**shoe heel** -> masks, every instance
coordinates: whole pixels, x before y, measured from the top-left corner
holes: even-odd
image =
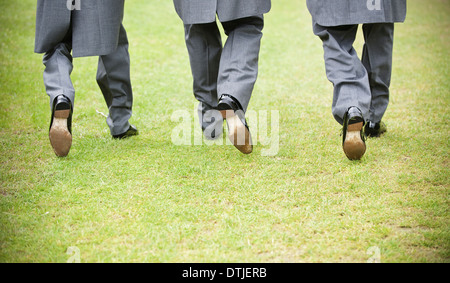
[[[350,132],[358,131],[358,132],[362,130],[363,126],[363,122],[357,122],[359,123],[349,124],[347,127],[347,131]]]
[[[363,122],[360,122],[348,125],[347,130],[346,136],[345,140],[343,144],[343,150],[347,157],[351,160],[357,160],[361,159],[364,154],[366,150],[366,146],[364,141],[362,139],[361,135],[361,131],[363,126]]]
[[[54,114],[54,118],[64,119],[68,119],[70,115],[70,109],[66,109],[68,110],[55,110]]]

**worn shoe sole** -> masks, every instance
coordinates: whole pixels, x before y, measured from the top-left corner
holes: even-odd
[[[221,111],[223,119],[226,119],[227,124],[228,128],[228,137],[231,142],[241,153],[246,154],[250,154],[253,149],[253,145],[250,132],[246,126],[242,122],[239,117],[235,114],[233,110],[223,110]]]
[[[72,142],[72,136],[69,131],[67,122],[70,114],[70,110],[55,110],[52,124],[49,133],[49,137],[51,145],[56,155],[60,157],[64,157],[67,156],[70,150]]]
[[[343,144],[343,150],[347,157],[351,160],[357,160],[361,159],[364,154],[366,150],[366,146],[364,142],[361,137],[361,131],[363,126],[363,122],[359,122],[357,123],[348,125],[345,140]]]

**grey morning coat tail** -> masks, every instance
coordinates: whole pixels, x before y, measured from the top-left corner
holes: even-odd
[[[114,52],[117,48],[124,10],[124,0],[79,0],[75,1],[57,0],[38,0],[37,4],[36,23],[35,48],[35,53],[45,53],[53,49],[58,43],[63,42],[65,37],[70,31],[72,22],[72,38],[73,56],[75,57],[107,55]]]
[[[307,6],[312,16],[314,22],[322,26],[334,26],[360,24],[379,23],[385,23],[404,22],[407,8],[406,0],[307,0]]]
[[[270,11],[271,7],[271,0],[174,0],[175,9],[182,20],[184,24],[198,24],[215,22],[217,13],[220,22],[225,22],[242,18],[264,14]]]

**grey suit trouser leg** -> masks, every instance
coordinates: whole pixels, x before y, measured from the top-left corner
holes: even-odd
[[[99,56],[97,75],[97,82],[101,90],[109,110],[109,115],[107,119],[107,123],[110,129],[112,135],[118,135],[126,132],[130,126],[129,121],[132,115],[133,95],[130,74],[130,58],[128,50],[128,41],[126,31],[122,25],[119,36],[119,42],[116,51],[107,55]]]
[[[228,37],[223,47],[220,32],[216,22],[204,24],[197,24],[185,25],[185,38],[190,60],[191,68],[194,82],[193,85],[194,95],[200,103],[199,108],[199,115],[210,109],[216,109],[220,95],[226,94],[230,95],[237,99],[245,112],[248,106],[257,77],[258,71],[258,64],[260,45],[264,23],[263,15],[245,18],[222,23],[225,33]],[[201,128],[205,128],[207,124],[203,123]]]
[[[75,97],[75,91],[70,76],[73,68],[71,51],[72,47],[70,42],[61,42],[54,49],[44,54],[43,59],[43,63],[45,67],[43,75],[44,83],[46,91],[50,98],[50,108],[53,109],[53,102],[57,96],[63,94],[72,102],[72,109]]]
[[[368,72],[370,88],[371,90],[371,103],[367,120],[376,123],[381,122],[389,103],[389,89],[391,80],[392,68],[393,41],[394,31],[394,23],[382,23],[380,24],[367,24],[363,25],[363,30],[365,41],[362,56],[362,62]]]
[[[110,129],[112,135],[116,135],[121,134],[127,131],[130,125],[128,121],[132,113],[132,104],[133,98],[130,77],[130,61],[128,51],[128,43],[125,30],[122,26],[117,50],[111,54],[99,56],[97,79],[98,84],[102,92],[109,110],[109,115],[107,119],[107,123]],[[53,102],[57,96],[62,94],[69,98],[72,104],[73,109],[75,97],[75,91],[70,77],[73,67],[71,52],[72,47],[70,40],[67,40],[59,44],[52,50],[44,54],[43,61],[45,68],[43,77],[46,91],[50,98],[50,107],[53,108]]]
[[[334,89],[332,108],[333,117],[342,125],[344,116],[349,107],[354,106],[358,107],[367,121],[379,122],[384,114],[386,110],[389,100],[389,86],[391,74],[392,60],[393,32],[393,24],[367,24],[363,25],[363,30],[365,42],[362,59],[360,60],[355,49],[353,47],[358,27],[358,25],[354,25],[331,27],[323,27],[314,22],[313,27],[314,32],[323,41],[324,56],[327,78],[333,83]]]

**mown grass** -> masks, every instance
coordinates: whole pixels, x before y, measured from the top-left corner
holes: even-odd
[[[176,146],[171,139],[172,130],[180,123],[171,119],[175,111],[186,110],[194,117],[195,100],[192,94],[192,82],[181,22],[175,13],[171,1],[127,1],[124,23],[129,35],[134,96],[133,123],[140,129],[140,136],[122,141],[111,140],[104,118],[95,111],[107,113],[107,109],[95,81],[97,58],[76,58],[72,77],[76,92],[72,148],[67,158],[56,158],[48,141],[49,106],[42,80],[41,56],[33,53],[35,1],[1,1],[0,32],[0,163],[0,262],[66,262],[70,256],[66,253],[69,247],[79,247],[81,262],[366,262],[373,255],[368,251],[372,246],[379,249],[381,262],[449,262],[450,233],[449,228],[449,52],[450,2],[441,0],[424,1],[409,0],[407,22],[396,26],[391,103],[385,117],[389,132],[381,138],[368,140],[368,152],[360,162],[346,160],[341,148],[340,128],[331,115],[332,85],[326,80],[320,40],[312,34],[310,16],[303,2],[276,0],[266,19],[260,62],[260,74],[249,109],[254,111],[275,110],[279,113],[279,152],[273,156],[263,156],[265,145],[259,144],[251,155],[244,156],[231,146],[211,145]],[[356,46],[361,50],[362,41],[359,36]],[[192,121],[192,131],[199,127]]]

